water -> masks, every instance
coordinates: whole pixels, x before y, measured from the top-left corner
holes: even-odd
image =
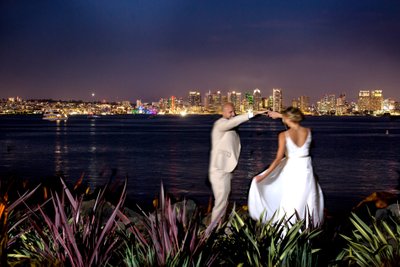
[[[148,203],[160,192],[160,184],[162,180],[167,192],[178,198],[187,197],[205,205],[212,194],[207,181],[207,175],[210,145],[210,134],[212,123],[220,116],[130,116],[105,116],[91,121],[84,116],[70,117],[67,122],[56,123],[42,120],[40,116],[0,116],[0,178],[19,177],[35,182],[47,177],[62,175],[72,184],[84,173],[85,179],[93,187],[105,184],[112,176],[114,180],[128,176],[128,197],[140,205]],[[305,126],[313,128],[313,138],[312,154],[314,169],[325,195],[326,206],[331,212],[348,210],[374,191],[393,191],[398,186],[400,165],[400,120],[391,120],[387,118],[365,117],[308,117],[304,122]],[[232,184],[231,202],[245,205],[251,178],[273,161],[277,147],[277,134],[284,129],[280,121],[259,117],[244,124],[239,128],[242,144],[242,150],[238,166],[234,173]]]

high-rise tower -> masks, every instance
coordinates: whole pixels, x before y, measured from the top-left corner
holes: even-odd
[[[273,100],[273,104],[272,107],[273,111],[280,112],[281,112],[283,107],[283,103],[282,90],[280,89],[275,89],[274,87],[272,96]]]

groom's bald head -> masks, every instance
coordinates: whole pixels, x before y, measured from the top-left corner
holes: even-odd
[[[227,119],[229,119],[235,116],[235,111],[233,103],[229,102],[228,102],[224,104],[222,110],[222,116]]]

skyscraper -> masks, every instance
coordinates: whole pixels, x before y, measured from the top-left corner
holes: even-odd
[[[300,96],[299,101],[299,108],[303,113],[307,113],[310,112],[310,101],[308,96]]]
[[[257,110],[256,111],[260,110],[262,105],[261,100],[262,99],[260,90],[257,87],[253,92],[253,110]]]
[[[201,106],[201,96],[200,92],[196,91],[190,91],[189,94],[189,102],[190,106]]]
[[[233,103],[237,112],[241,110],[240,107],[241,103],[241,99],[242,97],[240,92],[232,91],[233,92],[228,92],[227,99],[228,97],[228,102],[229,102]]]
[[[176,108],[176,98],[175,96],[171,96],[171,98],[169,100],[169,109],[171,113],[171,111],[174,112]]]
[[[370,91],[368,90],[361,90],[359,91],[358,100],[358,109],[360,112],[367,111],[371,109],[370,104]]]
[[[272,96],[273,100],[273,104],[272,107],[273,111],[281,112],[283,107],[283,100],[282,93],[281,89],[275,89],[274,87]]]
[[[292,107],[300,108],[300,104],[299,99],[295,98],[293,98],[291,104]]]
[[[336,96],[333,94],[329,94],[331,95],[326,94],[321,100],[317,102],[317,107],[319,114],[327,114],[332,115],[336,113]]]
[[[247,92],[246,91],[245,96],[242,102],[243,103],[244,111],[251,110],[253,110],[253,105],[254,101],[253,94],[249,93],[251,92]]]
[[[382,110],[383,98],[383,94],[382,90],[374,90],[370,92],[372,93],[371,94],[370,105],[372,107],[369,109],[375,112],[378,112]]]
[[[389,98],[384,100],[383,101],[383,106],[382,108],[383,112],[387,112],[391,113],[395,111],[396,105],[396,101],[393,99]]]
[[[346,114],[348,109],[348,105],[346,101],[346,95],[343,93],[342,92],[336,100],[336,115],[342,115]]]
[[[207,111],[211,113],[220,112],[222,108],[222,96],[220,91],[214,92],[209,91],[206,95],[205,107]]]

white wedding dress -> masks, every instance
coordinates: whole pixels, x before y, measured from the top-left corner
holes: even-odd
[[[286,148],[285,157],[271,174],[258,184],[254,178],[250,187],[248,201],[248,208],[251,218],[256,220],[260,219],[264,222],[273,218],[273,222],[279,221],[283,217],[290,218],[290,222],[294,223],[295,221],[305,219],[307,226],[311,225],[309,219],[311,217],[313,226],[317,226],[323,223],[323,215],[324,203],[322,190],[314,176],[312,164],[309,154],[309,149],[311,141],[311,133],[309,130],[305,143],[300,147],[293,142],[287,132],[285,132],[286,144]],[[296,212],[297,215],[291,216]]]

